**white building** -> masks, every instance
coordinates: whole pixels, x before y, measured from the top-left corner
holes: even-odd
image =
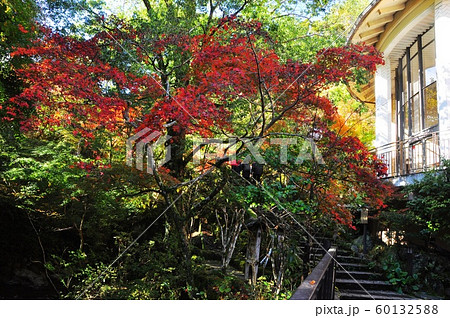
[[[363,43],[374,46],[384,54],[385,65],[380,65],[371,81],[359,90],[353,88],[353,93],[366,103],[376,103],[376,146],[378,156],[387,164],[389,176],[395,185],[403,185],[421,177],[423,171],[439,167],[443,158],[450,159],[450,0],[374,0],[360,16],[348,40],[353,43]]]

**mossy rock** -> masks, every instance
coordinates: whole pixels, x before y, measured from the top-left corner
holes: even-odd
[[[362,254],[364,249],[363,243],[364,237],[365,236],[359,236],[359,237],[352,241],[351,250],[356,254]],[[373,248],[373,244],[371,238],[368,236],[366,237],[367,251],[369,251]]]

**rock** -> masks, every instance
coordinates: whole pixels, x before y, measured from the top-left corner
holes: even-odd
[[[46,287],[48,286],[48,282],[45,276],[36,273],[28,269],[22,268],[23,269],[19,269],[14,272],[14,276],[12,280],[20,285],[27,285],[32,288],[37,289],[41,288]]]
[[[363,236],[359,236],[359,237],[354,240],[353,240],[351,248],[352,251],[358,254],[362,254],[363,252],[363,241],[364,237]],[[373,248],[373,244],[371,239],[370,236],[367,236],[366,239],[367,248],[367,252],[371,250]]]

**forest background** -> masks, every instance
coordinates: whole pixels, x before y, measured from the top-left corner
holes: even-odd
[[[302,255],[301,244],[320,236],[335,236],[354,231],[356,211],[364,205],[376,214],[392,190],[378,179],[386,169],[369,150],[374,137],[374,107],[354,100],[347,91],[346,85],[364,85],[377,64],[383,63],[382,56],[371,47],[347,45],[345,39],[368,0],[246,1],[141,0],[123,2],[72,0],[3,0],[0,5],[0,196],[1,292],[4,297],[110,299],[283,299],[289,296],[310,270]],[[159,162],[170,147],[171,159],[159,168],[144,165],[138,170],[136,154],[126,153],[128,139],[147,130],[171,137],[150,149]],[[224,153],[216,159],[205,155],[222,150],[201,140],[235,140],[234,162]],[[264,164],[254,156],[253,148],[261,154]]]

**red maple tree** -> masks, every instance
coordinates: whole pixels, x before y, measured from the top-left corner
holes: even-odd
[[[356,192],[363,193],[363,200],[371,206],[380,207],[389,190],[378,178],[386,169],[356,138],[341,135],[332,127],[338,116],[335,108],[325,94],[326,89],[337,83],[355,81],[357,71],[374,71],[377,64],[383,63],[381,56],[373,47],[352,45],[344,47],[325,49],[317,53],[317,59],[311,63],[280,59],[273,48],[271,40],[259,22],[244,22],[235,18],[225,18],[203,35],[162,34],[155,40],[145,42],[145,34],[128,26],[100,33],[89,39],[74,39],[43,28],[41,37],[25,48],[19,48],[12,54],[30,58],[34,61],[17,71],[26,85],[22,93],[3,105],[5,112],[4,120],[19,120],[24,131],[40,131],[62,127],[87,140],[95,139],[97,132],[106,130],[122,137],[126,127],[133,127],[138,130],[146,127],[163,132],[167,123],[172,123],[168,129],[173,138],[172,142],[181,145],[172,157],[169,167],[180,183],[189,177],[184,173],[190,150],[183,145],[187,135],[246,138],[254,140],[278,133],[308,136],[311,131],[318,131],[322,137],[316,142],[328,167],[317,172],[312,169],[292,172],[305,174],[311,181],[315,196],[320,197],[319,209],[334,216],[340,222],[351,225],[352,218],[346,204]],[[163,72],[162,67],[169,67],[164,54],[175,51],[185,59],[180,65],[187,66],[187,72],[173,80],[173,73]],[[133,56],[127,63],[120,63],[110,58],[113,50]]]

